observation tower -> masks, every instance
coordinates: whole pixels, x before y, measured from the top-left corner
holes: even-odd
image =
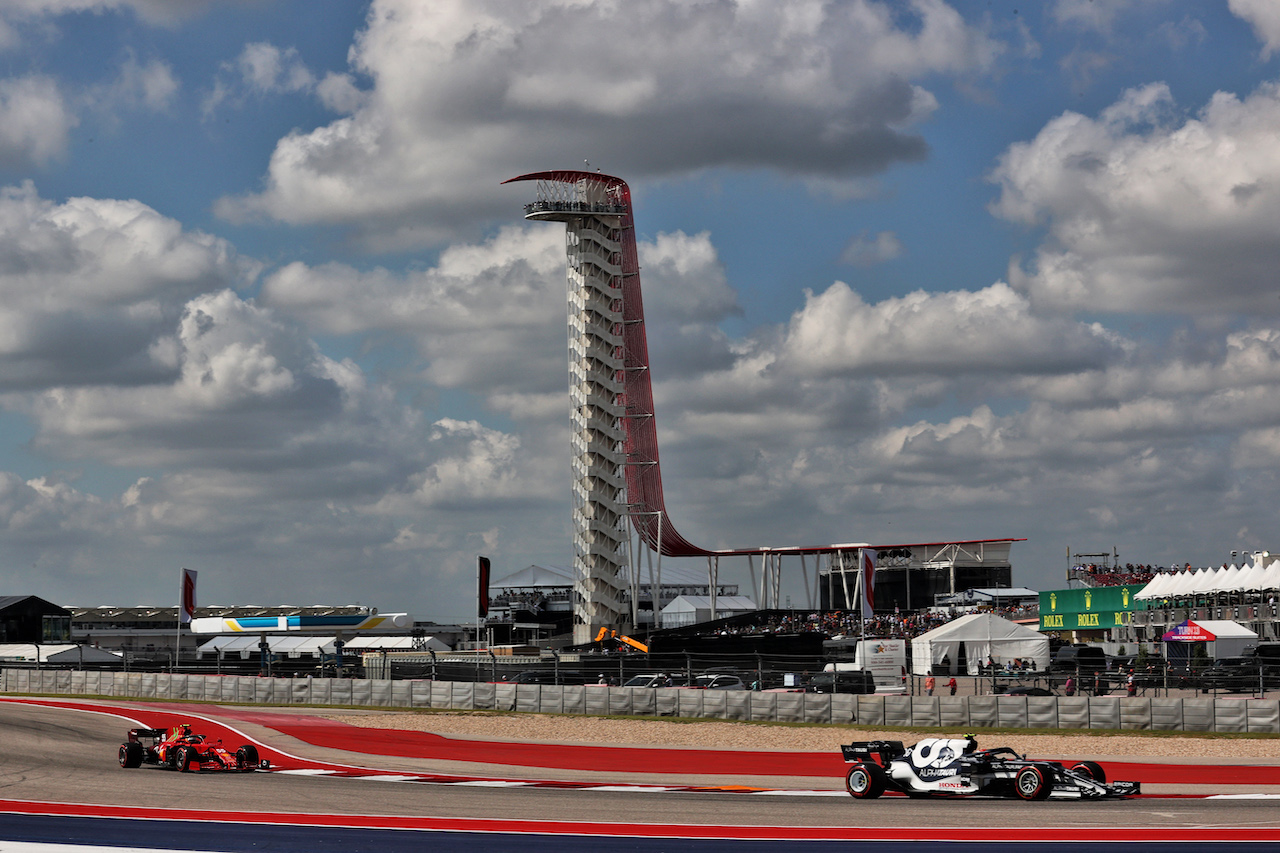
[[[635,232],[629,187],[623,179],[598,173],[568,170],[526,174],[503,182],[536,181],[536,200],[525,206],[525,219],[565,222],[568,269],[569,363],[573,437],[574,601],[574,642],[590,642],[598,628],[622,629],[635,620],[640,578],[626,552],[631,548],[627,520],[645,546],[658,555],[712,558],[718,554],[685,541],[667,520],[662,488]],[[630,587],[630,611],[622,595]]]
[[[859,551],[883,549],[886,557],[896,549],[909,555],[895,565],[905,590],[910,568],[922,569],[912,546],[872,546],[866,543],[708,550],[685,540],[669,521],[663,493],[630,187],[622,179],[596,172],[567,170],[530,173],[503,182],[536,182],[535,201],[525,205],[525,219],[566,223],[574,542],[574,643],[589,643],[600,628],[625,630],[638,620],[640,581],[628,523],[647,554],[655,625],[660,601],[662,556],[706,558],[712,620],[715,616],[720,556],[746,556],[759,607],[778,607],[782,556],[799,556],[809,608],[816,606],[822,562],[826,562],[828,602],[836,600],[834,580],[839,575],[844,608],[851,606],[850,579],[862,564]],[[988,542],[995,545],[1013,540],[971,540],[961,543],[920,545],[921,553],[976,544],[980,556]],[[814,557],[813,586],[810,590],[806,557]],[[892,609],[900,599],[894,594],[883,605]],[[761,558],[758,588],[753,560]],[[654,581],[652,558],[656,553],[658,572]]]
[[[638,277],[628,185],[616,178],[583,172],[544,172],[517,177],[514,181],[537,180],[537,199],[525,207],[526,219],[565,222],[568,265],[569,370],[572,425],[572,468],[574,547],[574,642],[589,642],[596,628],[624,629],[626,610],[622,597],[626,577],[625,438],[625,403],[624,280]]]

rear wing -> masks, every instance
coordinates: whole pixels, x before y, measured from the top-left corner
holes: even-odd
[[[136,742],[143,738],[157,738],[162,739],[166,737],[168,733],[168,729],[133,728],[128,731],[127,739],[131,742]]]
[[[902,741],[879,740],[881,741],[859,742],[840,746],[844,761],[849,762],[873,760],[880,765],[885,765],[891,760],[905,755],[906,751]]]

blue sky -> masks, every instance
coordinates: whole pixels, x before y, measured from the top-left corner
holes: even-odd
[[[519,173],[592,164],[633,186],[668,505],[683,535],[708,547],[1026,537],[1014,550],[1015,582],[1040,589],[1060,585],[1067,550],[1110,550],[1131,562],[1219,564],[1234,550],[1274,548],[1280,450],[1280,56],[1280,10],[1268,0],[1085,2],[546,2],[23,0],[0,7],[0,568],[5,587],[67,604],[173,603],[180,566],[200,570],[202,603],[366,603],[440,621],[471,618],[475,555],[490,555],[497,575],[570,558],[563,233],[519,216],[532,187],[499,183]],[[784,568],[784,595],[804,604],[795,566]]]

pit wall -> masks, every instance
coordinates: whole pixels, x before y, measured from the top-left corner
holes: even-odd
[[[272,705],[333,705],[568,714],[664,716],[768,722],[793,722],[899,727],[1154,730],[1280,734],[1280,699],[1216,698],[957,696],[874,696],[581,686],[528,685],[414,680],[290,678],[52,670],[1,669],[0,692],[8,694],[54,694]]]

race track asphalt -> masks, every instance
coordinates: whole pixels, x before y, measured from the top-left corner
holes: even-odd
[[[983,839],[1032,842],[1111,839],[1135,842],[1280,843],[1280,798],[1258,798],[1280,789],[1280,770],[1266,765],[1223,766],[1222,789],[1256,794],[1237,798],[1148,797],[1106,802],[884,799],[857,802],[843,793],[843,762],[836,756],[702,750],[575,748],[563,745],[494,743],[345,726],[289,709],[6,698],[0,709],[0,813],[120,814],[171,819],[214,814],[239,822],[363,825],[371,821],[466,822],[467,830],[635,835],[660,834],[765,837]],[[131,726],[159,727],[185,721],[233,747],[253,741],[274,766],[272,772],[178,774],[152,767],[122,770],[116,760],[117,747]],[[1107,766],[1114,778],[1175,778],[1181,768]],[[1212,788],[1204,765],[1187,775]]]

